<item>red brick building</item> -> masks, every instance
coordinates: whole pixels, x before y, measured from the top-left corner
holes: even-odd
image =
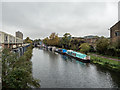
[[[117,42],[120,41],[120,21],[117,22],[117,23],[110,28],[110,37],[111,43]]]
[[[96,40],[98,40],[98,37],[96,36],[88,35],[90,36],[85,36],[84,39],[87,44],[88,42],[90,46],[91,45],[95,47],[96,43]]]

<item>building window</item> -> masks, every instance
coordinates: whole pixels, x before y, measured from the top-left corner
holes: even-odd
[[[120,36],[120,32],[115,32],[115,36]]]
[[[7,35],[5,38],[5,41],[9,40],[8,39]]]

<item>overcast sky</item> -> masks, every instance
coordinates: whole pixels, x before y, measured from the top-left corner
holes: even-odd
[[[25,38],[28,36],[32,39],[44,38],[50,35],[52,32],[56,32],[60,36],[67,32],[71,33],[72,36],[83,37],[81,36],[92,35],[104,36],[109,37],[109,31],[108,29],[118,21],[118,3],[117,1],[113,2],[110,2],[106,1],[108,2],[2,2],[2,31],[6,32],[13,35],[15,34],[15,32],[19,30],[19,31],[23,32]]]

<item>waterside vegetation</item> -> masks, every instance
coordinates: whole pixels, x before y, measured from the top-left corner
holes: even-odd
[[[85,40],[81,38],[81,39],[74,38],[76,39],[74,39],[70,33],[66,33],[62,36],[64,37],[59,38],[59,39],[51,38],[51,36],[55,36],[55,34],[57,38],[58,38],[58,34],[52,33],[49,37],[48,39],[48,37],[44,39],[43,38],[43,43],[48,46],[55,46],[59,48],[69,49],[79,52],[87,54],[88,54],[88,52],[91,57],[91,62],[97,64],[102,65],[100,66],[105,66],[106,68],[111,69],[115,71],[120,71],[120,61],[116,61],[112,59],[108,58],[110,57],[106,58],[100,57],[90,54],[93,53],[97,53],[99,55],[104,55],[114,57],[118,59],[120,59],[120,42],[113,43],[112,44],[108,38],[102,36],[100,37],[96,37],[98,38],[95,43],[95,45],[90,45],[88,42],[87,44]],[[52,44],[52,39],[55,43],[56,41],[56,44]]]
[[[23,56],[19,57],[18,57],[17,53],[14,53],[9,50],[11,49],[4,49],[2,52],[2,87],[3,89],[8,88],[12,88],[21,89],[25,88],[40,87],[39,80],[33,78],[32,73],[32,62],[30,60],[32,56],[32,47],[33,49],[32,44],[31,46],[27,48],[27,50],[24,54]]]
[[[116,72],[120,72],[120,62],[118,61],[113,60],[106,58],[96,56],[92,55],[90,55],[91,59],[91,63],[97,64],[102,66],[108,69]]]

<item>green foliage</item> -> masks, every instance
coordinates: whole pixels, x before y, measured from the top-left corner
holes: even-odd
[[[79,50],[79,46],[83,43],[85,43],[83,40],[79,39],[72,39],[70,43],[70,49],[78,51]]]
[[[108,39],[104,37],[102,37],[97,41],[96,48],[97,52],[101,54],[105,54],[107,50],[109,43]]]
[[[32,43],[33,42],[28,36],[24,41],[24,43]]]
[[[43,40],[43,43],[47,45],[54,46],[58,46],[59,42],[59,39],[58,34],[52,33],[49,37],[48,39],[48,37]]]
[[[63,48],[70,48],[71,37],[70,33],[65,33],[62,38],[61,41],[60,41]]]
[[[90,44],[90,48],[89,52],[95,52],[95,50],[93,46],[91,45]]]
[[[37,42],[42,41],[40,39],[36,39],[32,42]]]
[[[120,71],[120,65],[118,61],[116,61],[109,59],[96,56],[90,55],[91,59],[92,64],[93,63],[95,63],[105,66],[107,68],[109,68],[116,69]]]
[[[111,45],[110,44],[107,48],[106,54],[111,56],[115,56],[117,52],[116,53],[116,49],[115,46]]]
[[[116,55],[120,60],[120,49],[116,49]]]
[[[88,43],[85,43],[81,44],[79,48],[80,48],[80,51],[86,54],[89,52],[90,48],[90,47]]]
[[[39,82],[39,81],[33,78],[32,73],[32,61],[31,63],[30,59],[32,56],[32,46],[30,46],[24,54],[23,56],[19,57],[18,58],[17,54],[13,53],[8,49],[4,49],[2,53],[3,53],[2,56],[2,86],[3,90],[5,88],[18,88],[16,89],[23,88],[30,88],[31,86],[34,87],[40,87]]]
[[[58,34],[53,33],[49,36],[48,45],[54,46],[57,46],[59,42],[59,39]]]
[[[43,38],[43,43],[46,45],[48,45],[48,40],[49,40],[47,36],[44,40]]]
[[[115,56],[120,57],[120,46],[119,42],[111,43],[109,43],[109,40],[107,38],[103,37],[102,37],[97,41],[96,48],[96,49],[98,53],[104,55]]]
[[[77,50],[77,46],[75,45],[71,45],[71,49],[73,50]]]
[[[65,33],[63,36],[66,38],[70,39],[71,38],[71,34],[69,33]]]

